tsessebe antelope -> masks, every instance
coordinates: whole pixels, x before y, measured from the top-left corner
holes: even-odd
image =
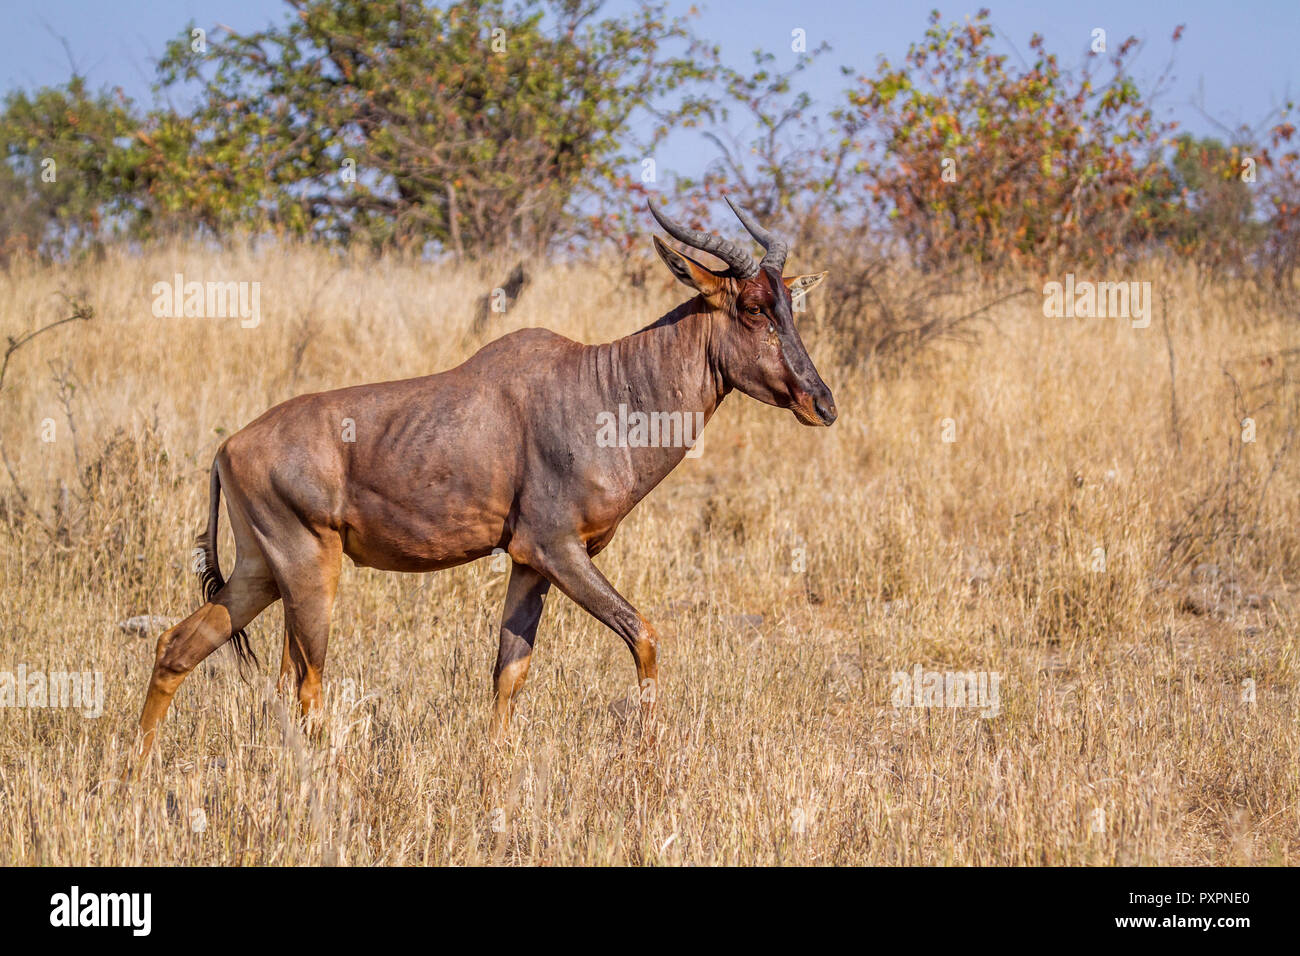
[[[623,407],[644,412],[678,412],[705,423],[731,389],[793,412],[804,425],[831,425],[837,414],[832,395],[810,360],[793,321],[792,295],[814,288],[826,274],[782,277],[787,245],[733,204],[740,222],[766,250],[761,262],[726,239],[677,224],[651,205],[651,212],[669,235],[726,263],[718,272],[654,239],[655,248],[674,276],[695,291],[694,297],[638,332],[608,344],[585,346],[541,328],[522,329],[490,343],[461,365],[440,374],[300,396],[273,408],[221,444],[211,468],[208,525],[199,538],[206,604],[160,636],[140,724],[138,757],[144,759],[177,686],[200,661],[232,638],[241,657],[250,654],[243,629],[277,598],[283,602],[286,630],[280,682],[296,681],[301,710],[310,717],[319,707],[331,612],[344,553],[358,566],[425,573],[458,565],[504,549],[512,561],[494,671],[494,738],[505,735],[513,699],[524,683],[545,597],[552,584],[617,634],[630,649],[651,710],[657,678],[655,630],[592,564],[625,516],[684,458],[687,446],[629,447],[596,442],[598,416]],[[223,580],[216,551],[220,493],[224,492],[238,554],[229,580]],[[354,421],[354,441],[340,440],[343,420]]]

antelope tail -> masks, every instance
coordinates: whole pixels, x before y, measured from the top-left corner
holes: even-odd
[[[197,537],[198,564],[197,568],[204,597],[208,602],[214,602],[226,582],[221,573],[218,551],[218,527],[221,490],[218,464],[215,458],[210,473],[209,507],[207,526]],[[237,657],[241,674],[249,664],[257,666],[259,662],[249,640],[245,629],[240,629],[232,634],[231,643]]]

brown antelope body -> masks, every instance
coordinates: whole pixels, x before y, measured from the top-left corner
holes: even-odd
[[[243,629],[277,598],[283,602],[286,628],[280,686],[295,682],[304,716],[319,708],[330,621],[343,554],[359,565],[395,571],[427,572],[459,565],[503,549],[512,559],[494,674],[496,740],[505,733],[513,699],[524,683],[545,596],[552,584],[621,637],[630,650],[651,707],[657,682],[655,630],[591,562],[633,507],[681,461],[689,447],[607,447],[596,440],[598,416],[619,409],[701,415],[706,422],[732,388],[793,413],[806,425],[830,425],[837,415],[830,391],[818,375],[794,326],[791,290],[811,290],[826,274],[782,278],[786,244],[733,207],[766,252],[761,263],[728,241],[677,224],[650,208],[668,233],[727,262],[718,272],[653,240],[667,266],[698,294],[651,325],[613,343],[586,346],[536,327],[515,332],[486,345],[463,364],[440,374],[301,396],[274,407],[222,444],[211,468],[209,523],[199,539],[207,603],[160,637],[140,723],[139,756],[145,757],[178,684],[201,660],[231,639],[242,656],[248,652]],[[223,491],[236,543],[236,562],[228,580],[221,577],[216,546],[219,498]]]

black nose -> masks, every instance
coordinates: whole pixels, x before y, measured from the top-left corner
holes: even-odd
[[[814,409],[824,425],[829,426],[834,423],[837,417],[837,410],[833,399],[829,394],[825,397],[814,400]]]

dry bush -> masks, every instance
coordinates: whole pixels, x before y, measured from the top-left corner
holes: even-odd
[[[1297,863],[1297,585],[1296,316],[1238,306],[1172,263],[1148,276],[1168,300],[1168,335],[1111,319],[1045,319],[1034,296],[997,305],[985,334],[967,344],[944,339],[894,376],[872,375],[811,312],[806,339],[842,413],[831,430],[801,428],[788,414],[733,395],[704,434],[703,447],[633,513],[598,563],[663,632],[661,717],[649,735],[623,714],[634,671],[620,642],[558,593],[550,599],[510,747],[498,755],[486,745],[489,679],[506,576],[487,560],[430,576],[394,575],[345,566],[326,675],[327,731],[305,738],[270,689],[271,670],[241,683],[230,654],[216,653],[179,690],[149,773],[129,789],[116,784],[152,662],[154,640],[118,628],[131,615],[184,616],[199,602],[188,553],[205,513],[208,466],[220,438],[293,393],[441,370],[463,359],[476,299],[496,273],[300,248],[255,252],[179,247],[70,268],[19,267],[0,277],[0,328],[14,335],[60,316],[59,289],[82,286],[97,318],[40,336],[15,357],[0,397],[0,438],[32,501],[24,508],[9,482],[0,485],[0,668],[101,670],[107,687],[102,718],[56,708],[0,708],[0,864],[832,863],[935,864]],[[585,341],[608,340],[649,322],[681,297],[651,282],[614,312],[618,267],[538,267],[529,291],[488,333],[541,324]],[[149,286],[176,273],[262,281],[262,325],[242,330],[234,320],[153,318]],[[914,668],[1000,673],[1000,714],[984,719],[973,709],[892,707],[891,674]],[[75,378],[76,460],[49,362]],[[251,629],[263,658],[276,658],[282,623],[274,606]],[[72,489],[63,537],[50,533],[62,485]],[[953,308],[979,306],[982,290],[954,291]],[[61,423],[54,443],[39,440],[45,417]],[[1243,410],[1255,420],[1255,442],[1241,442]],[[234,554],[224,518],[222,555]]]

